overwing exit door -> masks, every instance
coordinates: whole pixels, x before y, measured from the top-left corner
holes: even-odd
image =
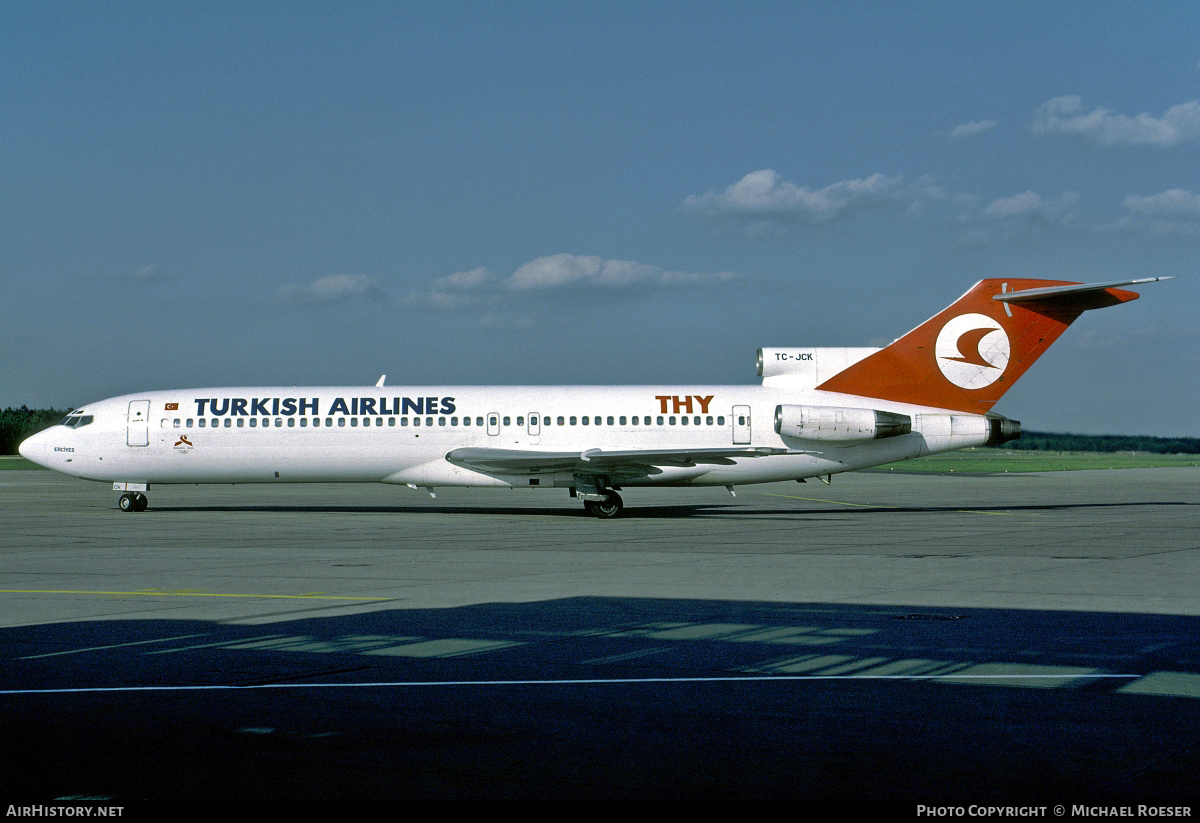
[[[733,423],[733,444],[738,445],[747,445],[751,443],[751,424],[750,407],[747,405],[738,405],[733,407],[732,413]]]

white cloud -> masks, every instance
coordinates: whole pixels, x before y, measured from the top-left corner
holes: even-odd
[[[1051,199],[1044,198],[1036,192],[1030,190],[1008,197],[995,199],[986,206],[961,218],[966,220],[979,219],[987,220],[1026,219],[1033,219],[1065,225],[1073,222],[1074,218],[1073,208],[1079,201],[1079,196],[1071,192],[1065,192]]]
[[[473,309],[487,310],[481,322],[491,328],[530,328],[533,322],[526,308],[533,295],[583,289],[602,290],[613,293],[644,289],[715,285],[737,279],[741,276],[732,272],[704,273],[669,271],[656,266],[631,261],[565,254],[540,257],[521,266],[509,278],[500,278],[483,267],[432,280],[428,287],[410,292],[401,303],[407,307],[455,311]]]
[[[904,187],[902,177],[889,177],[876,173],[866,178],[840,181],[817,190],[782,180],[774,170],[764,169],[749,173],[723,190],[686,197],[684,209],[708,216],[754,222],[779,222],[815,225],[822,224],[864,209],[898,202],[912,202],[917,193]]]
[[[1200,99],[1172,106],[1160,118],[1144,113],[1131,117],[1114,113],[1104,108],[1097,108],[1090,112],[1084,112],[1081,98],[1075,94],[1050,99],[1037,108],[1031,128],[1036,133],[1058,133],[1079,134],[1105,146],[1140,145],[1171,147],[1183,142],[1200,138]]]
[[[707,274],[667,271],[655,266],[622,260],[608,260],[593,256],[578,256],[567,254],[558,254],[537,259],[520,267],[503,285],[514,290],[558,288],[576,284],[603,287],[620,288],[638,285],[660,286],[720,283],[738,277],[730,272]]]
[[[1123,204],[1128,214],[1116,224],[1117,228],[1149,231],[1155,234],[1176,234],[1193,235],[1200,234],[1200,196],[1184,189],[1172,189],[1157,194],[1145,196],[1133,195],[1126,197]]]
[[[452,274],[434,281],[434,287],[440,290],[453,291],[467,291],[477,289],[488,285],[495,280],[495,276],[487,269],[482,266],[471,270]]]
[[[1035,213],[1043,209],[1045,204],[1041,196],[1031,190],[1008,198],[1000,198],[995,200],[982,210],[982,214],[986,217],[1002,218]]]
[[[1055,197],[1047,198],[1034,191],[1030,190],[1007,197],[998,198],[984,205],[982,199],[966,195],[955,198],[956,204],[967,208],[957,218],[957,222],[967,227],[957,242],[964,245],[976,245],[1038,233],[1047,227],[1060,228],[1081,228],[1074,208],[1080,200],[1075,193],[1065,192]]]
[[[358,298],[377,300],[385,298],[382,290],[368,275],[333,275],[317,279],[307,284],[288,283],[276,288],[275,297],[277,302],[298,305],[312,305],[333,303]]]
[[[986,119],[985,120],[973,121],[956,126],[949,134],[951,139],[958,139],[977,135],[993,128],[998,125],[997,121]]]
[[[148,264],[130,273],[129,278],[140,283],[161,282],[165,282],[171,278],[157,266],[152,264]]]
[[[427,288],[410,292],[402,301],[405,306],[416,308],[427,308],[452,311],[470,308],[495,301],[492,295],[499,279],[485,267],[478,267],[471,270],[458,272],[433,280]]]
[[[1130,211],[1150,216],[1163,216],[1196,220],[1200,220],[1200,196],[1184,189],[1171,189],[1155,195],[1143,196],[1131,195],[1125,199],[1124,204]]]

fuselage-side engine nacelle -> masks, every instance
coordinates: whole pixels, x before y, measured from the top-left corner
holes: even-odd
[[[885,438],[909,433],[912,428],[912,419],[907,415],[869,409],[797,405],[778,405],[775,411],[774,424],[776,433],[782,436],[815,441],[836,441],[849,442]]]

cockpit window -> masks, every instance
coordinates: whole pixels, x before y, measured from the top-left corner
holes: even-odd
[[[91,424],[94,420],[94,415],[80,415],[73,412],[61,421],[60,424],[70,428],[77,428]]]

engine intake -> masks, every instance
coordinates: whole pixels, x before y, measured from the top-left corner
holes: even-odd
[[[852,408],[793,405],[778,405],[775,410],[774,425],[776,433],[784,436],[807,440],[848,442],[892,437],[909,433],[912,429],[911,416],[877,410]]]

